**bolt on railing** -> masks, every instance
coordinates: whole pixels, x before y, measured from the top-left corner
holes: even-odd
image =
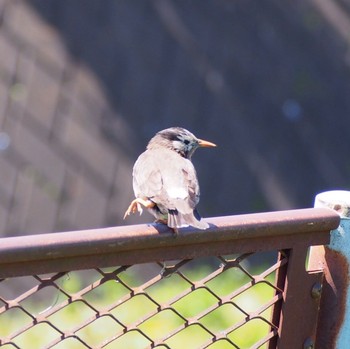
[[[211,228],[203,232],[186,227],[176,236],[163,225],[140,225],[0,239],[0,344],[5,347],[23,348],[34,341],[37,348],[126,348],[213,348],[301,348],[309,338],[314,341],[319,303],[317,287],[322,281],[321,270],[306,271],[305,264],[309,246],[329,244],[329,232],[338,226],[339,216],[334,211],[323,208],[308,209],[212,218],[208,219]]]

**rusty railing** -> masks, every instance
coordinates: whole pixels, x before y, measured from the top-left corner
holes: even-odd
[[[5,348],[211,348],[311,348],[314,342],[319,304],[318,290],[322,280],[322,270],[306,270],[306,260],[309,246],[329,244],[330,231],[339,225],[339,217],[334,211],[323,208],[296,210],[207,219],[211,227],[206,231],[184,229],[176,236],[163,225],[138,225],[74,232],[8,238],[0,239],[0,344]]]

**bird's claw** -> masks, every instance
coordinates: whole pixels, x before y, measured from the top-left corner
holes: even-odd
[[[140,216],[142,215],[143,211],[141,204],[136,200],[133,200],[126,211],[123,218],[124,219],[131,214],[136,214],[134,213],[139,212]]]
[[[132,212],[134,213],[139,212],[140,217],[141,216],[143,212],[143,210],[141,204],[137,203],[137,206],[136,211]]]

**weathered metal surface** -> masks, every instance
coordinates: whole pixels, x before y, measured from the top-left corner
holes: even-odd
[[[334,190],[330,191],[324,192],[318,194],[315,198],[315,207],[320,208],[329,208],[335,211],[342,217],[350,217],[350,191],[340,190]]]
[[[349,289],[350,285],[349,262],[349,240],[350,226],[348,218],[343,218],[338,229],[332,232],[330,245],[324,248],[323,259],[325,278],[322,295],[320,313],[320,321],[318,329],[317,340],[316,344],[318,349],[330,349],[334,348],[343,349],[347,349],[350,341],[350,328]]]
[[[315,199],[315,207],[324,207],[331,208],[341,216],[341,220],[339,226],[331,232],[330,244],[326,247],[313,248],[311,252],[311,258],[316,257],[323,267],[325,276],[324,280],[320,311],[319,322],[317,333],[316,346],[317,349],[348,349],[350,346],[350,292],[349,294],[350,283],[350,191],[330,191],[318,194]]]
[[[44,273],[75,269],[93,268],[97,262],[98,266],[121,265],[146,262],[156,260],[182,259],[245,251],[258,251],[288,248],[293,245],[311,246],[329,243],[329,230],[333,229],[338,226],[339,217],[334,211],[322,208],[285,211],[213,218],[207,219],[211,227],[205,231],[201,231],[189,228],[182,229],[177,236],[165,226],[157,224],[127,226],[71,232],[7,238],[1,240],[0,247],[0,277],[19,276],[29,272]]]
[[[306,271],[305,264],[307,253],[307,249],[303,247],[297,247],[287,251],[289,261],[285,279],[283,298],[283,302],[281,306],[279,329],[279,334],[276,348],[282,349],[287,348],[303,348],[306,339],[308,338],[314,342],[315,340],[319,303],[320,299],[313,298],[312,293],[314,285],[322,283],[322,271],[314,272],[310,273]]]
[[[288,272],[288,263],[286,263],[280,267],[277,271],[276,276],[276,281],[275,283],[277,288],[280,289],[284,290],[285,289],[287,270]],[[281,311],[283,303],[283,298],[280,302],[276,303],[273,309],[273,310],[271,318],[272,323],[278,328],[279,328],[281,321]],[[283,250],[278,252],[278,260],[281,261],[285,259],[289,259],[290,250]],[[269,344],[268,349],[276,349],[278,340],[278,336],[276,336],[270,340]]]
[[[163,225],[142,225],[52,234],[0,239],[0,316],[16,316],[15,310],[30,317],[31,321],[22,326],[20,314],[17,322],[19,326],[0,338],[0,345],[11,345],[17,347],[21,337],[36,327],[45,324],[56,336],[51,342],[41,346],[47,349],[73,338],[86,347],[104,347],[111,344],[118,346],[117,342],[135,331],[152,348],[165,345],[167,341],[194,327],[199,328],[204,336],[200,345],[195,347],[208,348],[214,343],[221,341],[233,348],[241,348],[241,329],[257,321],[266,325],[266,330],[250,347],[256,349],[266,344],[270,349],[307,348],[314,344],[319,299],[316,285],[321,283],[321,275],[316,267],[313,274],[305,271],[305,261],[308,247],[329,243],[329,230],[338,226],[340,216],[328,209],[298,210],[207,219],[211,226],[207,231],[184,229],[176,236]],[[99,346],[89,344],[89,338],[84,336],[84,329],[96,324],[101,318],[108,319],[120,329],[110,333]],[[191,302],[193,292],[205,292],[214,301],[198,313],[186,316],[179,311],[178,302]],[[143,324],[169,312],[177,319],[177,325],[155,337],[143,328]],[[72,305],[90,310],[91,316],[79,320],[67,330],[61,328],[61,322],[54,319]],[[257,273],[248,269],[250,256],[255,256],[258,251],[279,251],[279,258]],[[124,322],[119,309],[132,306],[136,296],[136,302],[143,300],[154,305],[146,313],[131,322]],[[194,279],[183,268],[205,255],[216,261],[206,275]],[[65,272],[73,273],[84,268],[93,278],[73,292],[69,292],[64,285]],[[108,284],[121,290],[120,299],[111,298],[112,302],[101,307],[91,299],[89,294],[102,289]],[[186,283],[186,287],[161,303],[154,292],[154,288],[168,281]],[[142,275],[141,282],[135,285],[132,274],[126,275],[137,263],[151,262],[156,274]],[[42,291],[57,300],[39,313],[34,305],[32,314],[27,308],[28,302],[33,302]],[[224,273],[233,271],[245,279],[244,284],[232,280],[231,288],[222,293],[222,287],[213,287]],[[246,298],[253,296],[250,292],[260,286],[268,287],[269,296],[254,307],[247,305]],[[220,329],[213,328],[204,320],[217,311],[225,311],[225,321],[231,316],[229,323]],[[5,289],[21,275],[31,276],[23,284],[24,289],[14,298]],[[172,260],[168,265],[158,262]],[[314,265],[324,265],[314,259]],[[107,265],[114,268],[101,269]],[[169,285],[173,292],[176,287]]]
[[[326,247],[324,258],[327,267],[324,270],[324,280],[319,315],[319,323],[317,332],[316,347],[318,349],[330,349],[339,348],[336,344],[340,329],[344,322],[346,305],[346,300],[348,291],[349,279],[349,275],[348,264],[345,257],[340,253],[332,250]]]

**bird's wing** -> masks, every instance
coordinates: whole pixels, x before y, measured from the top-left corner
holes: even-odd
[[[136,197],[145,197],[149,198],[158,205],[163,206],[168,209],[176,210],[183,214],[192,213],[199,200],[199,187],[195,169],[191,161],[180,156],[171,150],[163,149],[158,150],[148,150],[142,154],[140,156],[135,164],[133,173],[134,181],[134,189]]]
[[[186,159],[182,159],[185,160],[182,165],[181,171],[178,172],[174,182],[172,178],[172,183],[164,187],[166,193],[168,197],[169,207],[173,207],[177,209],[180,213],[189,213],[193,211],[198,203],[200,194],[198,182],[196,172],[193,165],[190,160]]]
[[[159,169],[157,165],[157,158],[153,155],[151,151],[146,151],[141,154],[135,163],[133,170],[133,185],[134,193],[136,197],[145,198],[151,198],[158,195],[161,191],[162,187],[162,177]]]

